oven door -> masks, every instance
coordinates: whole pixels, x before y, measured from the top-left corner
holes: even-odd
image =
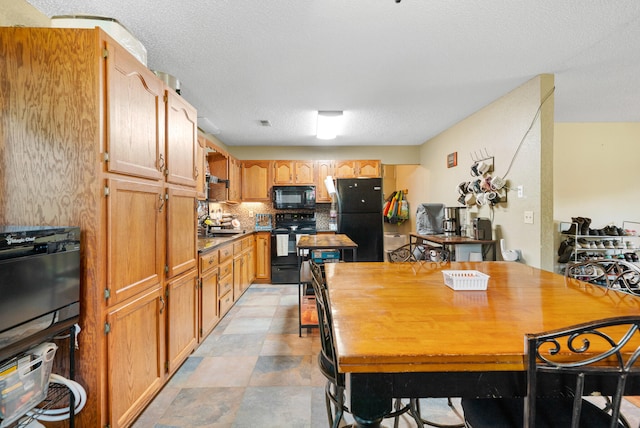
[[[296,241],[296,237],[295,233],[272,233],[271,238],[271,266],[293,265],[297,265]]]

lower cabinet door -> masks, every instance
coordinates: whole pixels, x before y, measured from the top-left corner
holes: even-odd
[[[219,320],[218,307],[218,269],[214,268],[204,273],[201,278],[200,297],[200,340],[203,340],[212,330]]]
[[[168,374],[171,375],[182,363],[195,348],[197,341],[197,311],[198,301],[197,270],[193,269],[187,273],[169,281],[166,285],[167,315],[167,344]]]
[[[107,347],[107,370],[110,419],[110,427],[117,428],[129,426],[162,387],[165,374],[164,366],[165,354],[164,310],[165,304],[160,285],[155,288],[115,307],[107,313],[105,330]]]

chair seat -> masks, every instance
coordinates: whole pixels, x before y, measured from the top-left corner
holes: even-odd
[[[524,399],[461,399],[465,418],[470,428],[516,428],[523,427]],[[555,399],[546,398],[537,400],[536,409],[536,428],[555,428],[570,427],[573,399],[569,398]],[[581,417],[579,427],[584,428],[599,428],[608,427],[611,421],[610,416],[588,401],[583,400]],[[619,427],[625,426],[619,423]]]

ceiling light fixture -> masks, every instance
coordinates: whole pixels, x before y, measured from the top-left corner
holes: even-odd
[[[317,139],[335,139],[341,124],[343,115],[343,111],[318,111],[317,122]]]

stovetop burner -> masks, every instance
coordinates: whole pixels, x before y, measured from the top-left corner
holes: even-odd
[[[314,213],[277,213],[275,216],[275,229],[271,232],[276,233],[287,233],[291,232],[296,233],[315,233],[316,229],[316,219]]]

